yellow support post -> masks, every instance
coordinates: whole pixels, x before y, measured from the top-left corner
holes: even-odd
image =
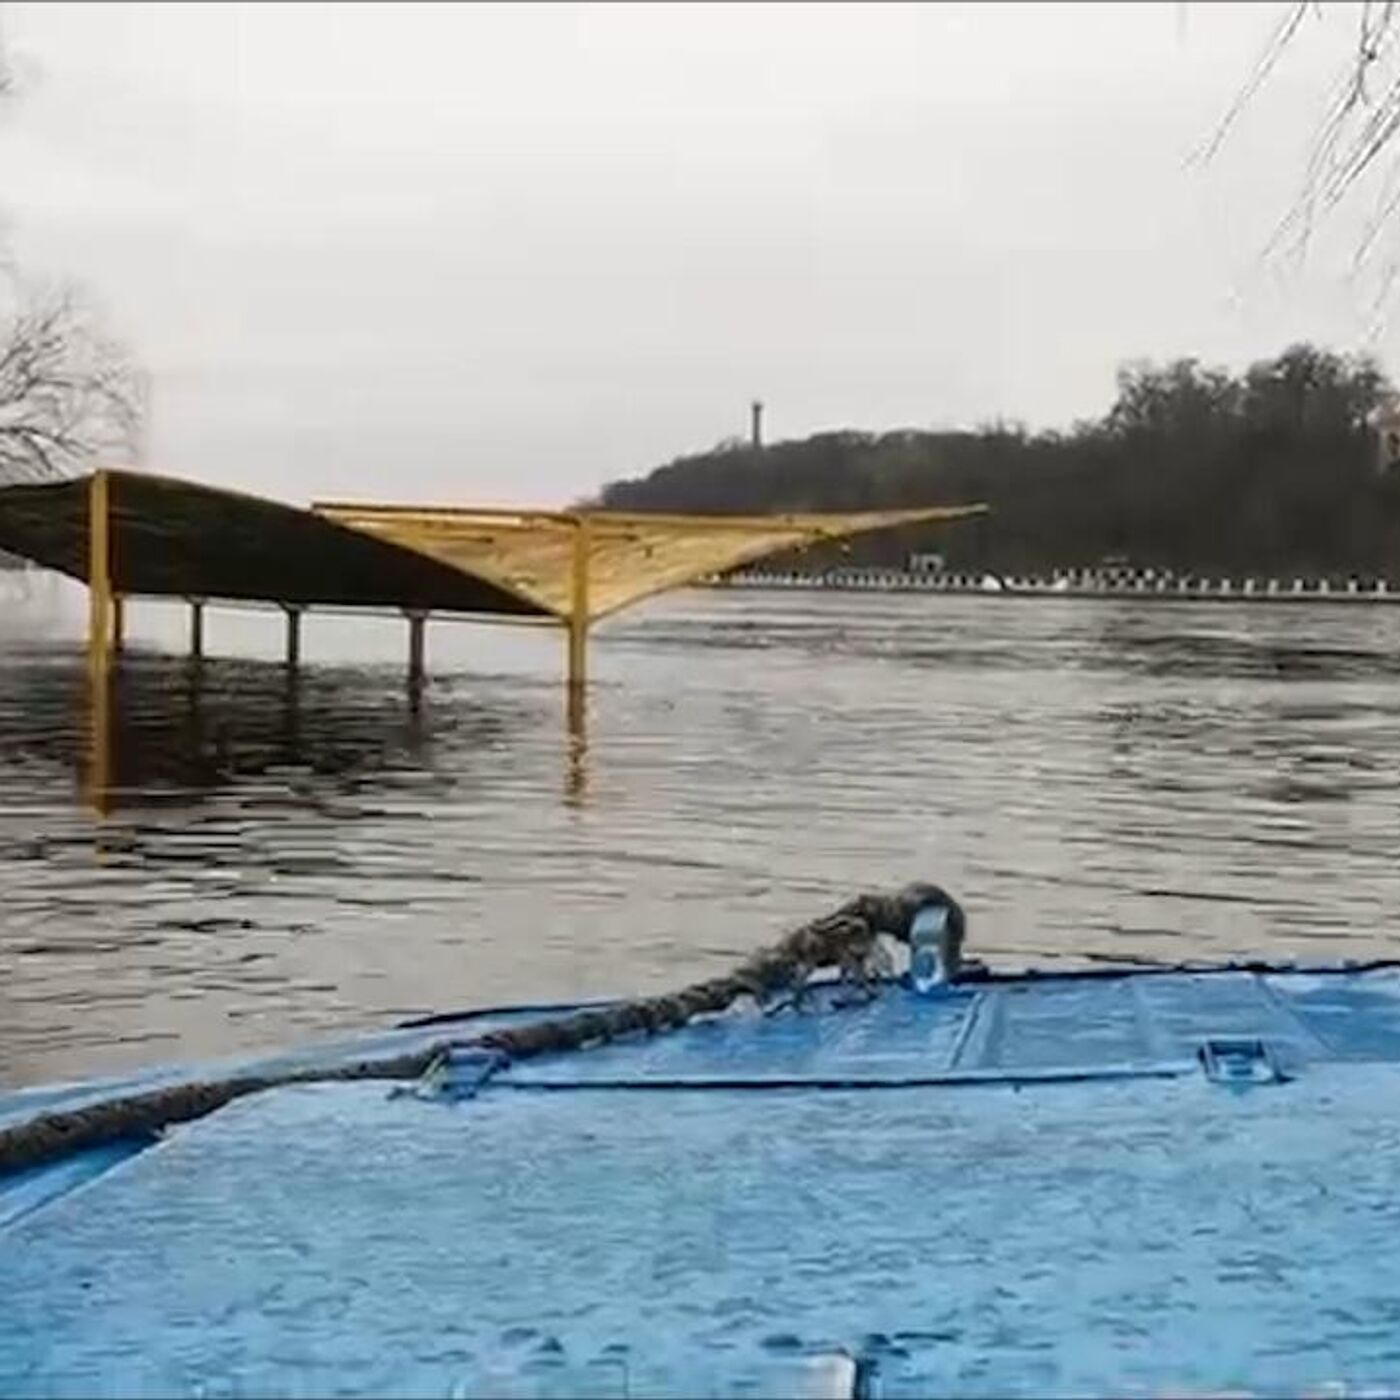
[[[571,582],[571,604],[568,619],[568,684],[571,692],[581,692],[586,684],[587,674],[587,636],[589,620],[589,577],[591,546],[590,525],[587,516],[579,516],[575,518]]]
[[[90,757],[88,777],[89,801],[100,817],[107,815],[112,764],[112,735],[110,654],[112,642],[113,602],[111,579],[110,483],[107,473],[98,469],[90,479],[88,507],[88,577],[90,610],[87,660],[90,715]]]
[[[110,481],[106,471],[98,470],[92,474],[89,487],[88,517],[89,533],[89,599],[90,605],[88,651],[88,661],[91,670],[105,672],[110,660],[113,604],[111,580]]]

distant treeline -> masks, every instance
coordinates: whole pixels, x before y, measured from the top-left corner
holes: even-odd
[[[1166,365],[1134,364],[1119,371],[1116,400],[1105,416],[1065,431],[1033,433],[1003,423],[973,431],[831,432],[756,449],[738,440],[672,462],[639,479],[611,483],[600,503],[614,509],[726,513],[791,510],[855,510],[985,500],[995,512],[986,521],[883,534],[852,542],[842,562],[899,565],[912,551],[941,551],[952,568],[1024,572],[1097,565],[1109,559],[1171,570],[1266,574],[1298,573],[1400,577],[1400,473],[1380,474],[1370,417],[1390,388],[1374,361],[1298,345],[1237,375],[1184,359]],[[821,567],[839,557],[830,546],[807,554],[798,566]]]

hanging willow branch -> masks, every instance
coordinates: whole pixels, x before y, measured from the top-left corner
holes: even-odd
[[[1268,254],[1287,247],[1303,253],[1318,224],[1371,176],[1382,175],[1380,187],[1354,258],[1356,266],[1366,260],[1400,208],[1400,152],[1395,143],[1400,130],[1400,4],[1395,0],[1364,0],[1357,8],[1355,39],[1347,59],[1331,80],[1319,125],[1306,159],[1299,193],[1278,224],[1265,250]],[[1314,0],[1290,0],[1249,75],[1216,130],[1195,158],[1207,162],[1217,154],[1249,105],[1268,82],[1286,52],[1298,42],[1306,20],[1323,17],[1323,7]]]

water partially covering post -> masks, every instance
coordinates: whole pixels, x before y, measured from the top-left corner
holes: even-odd
[[[425,677],[425,633],[426,613],[419,611],[410,611],[406,614],[409,624],[408,680],[410,687],[416,688],[421,686]]]
[[[581,691],[586,684],[587,648],[587,635],[589,615],[589,568],[591,547],[590,526],[587,516],[577,516],[575,522],[571,585],[571,603],[568,621],[568,685],[570,692]]]
[[[304,608],[297,604],[283,604],[286,615],[287,627],[286,650],[286,668],[294,672],[299,666],[301,650],[301,619]]]
[[[203,626],[204,604],[202,599],[190,599],[191,612],[190,617],[190,657],[196,660],[202,659],[204,647],[204,630]]]

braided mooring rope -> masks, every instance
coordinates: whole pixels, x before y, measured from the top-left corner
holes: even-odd
[[[751,955],[729,974],[696,983],[674,994],[640,998],[462,1038],[446,1038],[414,1051],[322,1066],[233,1076],[224,1079],[178,1084],[71,1109],[53,1111],[0,1129],[0,1175],[31,1167],[117,1139],[154,1135],[172,1125],[197,1119],[247,1095],[289,1085],[369,1079],[401,1081],[419,1079],[453,1050],[486,1050],[507,1061],[605,1043],[633,1034],[651,1034],[683,1026],[698,1016],[720,1013],[746,995],[763,1007],[784,994],[798,995],[815,972],[832,968],[859,987],[870,988],[880,973],[880,935],[907,943],[914,918],[925,907],[948,909],[945,963],[954,976],[960,965],[966,918],[955,900],[937,885],[913,884],[892,895],[860,895],[829,915],[799,927],[778,942]]]

